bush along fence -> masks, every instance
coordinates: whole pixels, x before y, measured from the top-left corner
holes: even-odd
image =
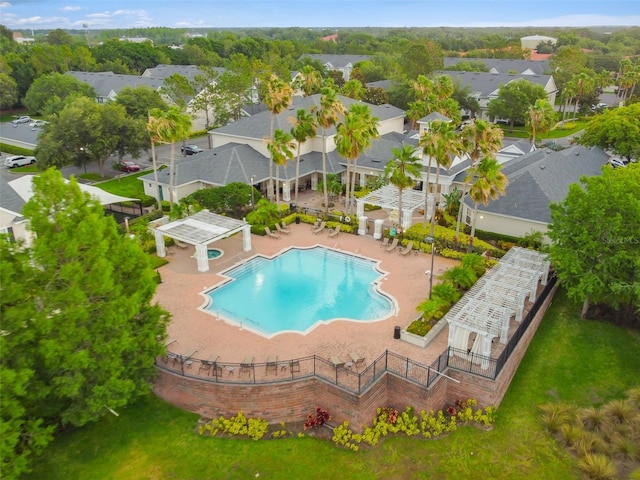
[[[416,436],[426,439],[433,439],[455,431],[461,425],[473,425],[483,428],[490,428],[495,420],[495,407],[478,408],[476,399],[457,400],[455,404],[437,412],[423,410],[416,412],[413,407],[406,407],[404,412],[392,407],[378,407],[371,425],[365,425],[361,433],[355,433],[346,421],[332,428],[331,439],[337,446],[358,452],[362,445],[375,446],[388,435],[397,435]],[[248,418],[240,411],[236,416],[227,419],[223,417],[201,422],[198,428],[198,434],[205,436],[247,437],[257,441],[265,437],[273,439],[296,435],[295,428],[290,429],[284,422],[271,426],[267,421],[260,418]],[[316,407],[315,411],[309,414],[302,430],[297,432],[297,437],[303,437],[328,424],[331,417],[328,411],[320,407]]]

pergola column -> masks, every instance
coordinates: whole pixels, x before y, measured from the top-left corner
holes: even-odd
[[[409,209],[403,209],[402,212],[402,223],[401,227],[403,231],[405,231],[409,228],[410,228],[413,222],[413,210]]]
[[[166,252],[163,232],[159,231],[160,230],[155,230],[154,233],[156,245],[156,250],[157,256],[161,258],[166,257]]]
[[[242,230],[243,236],[243,251],[247,252],[251,251],[252,247],[251,240],[251,227],[250,225],[246,225]]]
[[[197,263],[198,271],[205,272],[209,270],[209,266],[208,251],[207,245],[203,244],[196,244],[195,247],[195,256]]]
[[[358,231],[358,235],[364,235],[366,234],[367,224],[368,217],[363,215],[358,217],[359,223]]]
[[[291,198],[290,191],[290,180],[283,180],[282,182],[283,196],[283,201],[288,202],[290,202]]]
[[[364,216],[364,203],[362,200],[358,199],[357,198],[356,203],[357,207],[356,214],[358,218]]]

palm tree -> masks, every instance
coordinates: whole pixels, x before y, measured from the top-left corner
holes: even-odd
[[[155,179],[157,184],[157,171],[155,163],[155,149],[154,145],[157,143],[171,143],[169,179],[169,188],[170,192],[169,199],[170,205],[173,206],[174,195],[175,169],[175,142],[186,137],[191,128],[191,117],[181,112],[179,107],[174,106],[165,111],[157,109],[152,110],[147,127],[152,139],[152,160],[154,163]]]
[[[419,146],[423,147],[423,153],[428,156],[429,162],[427,173],[427,183],[425,191],[425,210],[424,225],[426,225],[429,185],[429,180],[431,159],[435,159],[437,167],[436,184],[436,189],[439,189],[440,167],[449,168],[452,162],[452,156],[460,155],[463,151],[463,143],[452,122],[434,121],[430,126],[429,130],[425,131],[419,141]],[[431,235],[433,238],[435,215],[431,214]],[[434,214],[435,212],[435,200],[434,202]]]
[[[169,127],[167,119],[164,116],[164,111],[156,108],[149,113],[148,120],[146,127],[150,137],[152,162],[154,175],[154,179],[157,190],[157,206],[158,210],[161,210],[161,195],[159,185],[158,177],[157,160],[155,150],[155,145],[157,144],[164,143],[165,134],[165,130]]]
[[[582,72],[572,77],[572,81],[575,81],[576,89],[575,102],[574,121],[579,110],[580,102],[585,93],[595,89],[595,82],[593,78],[586,72]]]
[[[500,196],[505,194],[508,179],[501,171],[501,166],[494,157],[484,157],[477,165],[470,169],[465,182],[472,181],[469,193],[470,198],[474,201],[474,212],[472,222],[471,238],[469,248],[469,253],[472,249],[474,239],[478,202],[486,206],[491,200],[495,200]]]
[[[565,84],[562,91],[563,105],[562,125],[563,125],[566,117],[566,110],[568,105],[570,105],[571,101],[575,96],[577,91],[577,85],[572,79]]]
[[[471,168],[475,167],[482,157],[493,157],[502,146],[503,132],[500,128],[488,122],[481,120],[475,120],[464,129],[462,137],[464,149],[471,159]],[[460,225],[462,218],[462,208],[460,208],[458,214],[456,229],[456,239],[459,238]],[[465,179],[462,193],[461,206],[464,200],[464,196],[467,192],[467,180]]]
[[[545,99],[538,99],[533,106],[529,106],[528,113],[527,123],[530,129],[531,135],[532,143],[535,147],[536,137],[537,133],[546,133],[555,124],[556,118],[556,114],[552,105]]]
[[[291,134],[280,129],[276,129],[272,138],[267,145],[269,151],[273,162],[276,166],[276,187],[279,183],[279,167],[285,165],[294,155],[293,150],[295,146],[294,138]],[[279,188],[276,188],[275,192],[276,196],[276,203],[279,207]]]
[[[275,116],[279,114],[291,105],[293,98],[293,88],[274,74],[272,74],[264,85],[264,90],[263,101],[271,113],[270,129],[269,138],[271,139],[273,135]],[[269,165],[269,170],[268,193],[269,199],[273,201],[274,195],[273,170],[273,158]]]
[[[403,144],[401,148],[392,148],[393,157],[387,164],[385,168],[385,176],[390,180],[388,181],[399,189],[398,207],[399,211],[399,224],[402,228],[403,223],[402,202],[403,189],[413,187],[415,180],[421,177],[421,168],[420,159],[415,156],[415,147]]]
[[[353,79],[346,82],[340,89],[341,93],[345,96],[353,99],[358,100],[362,99],[366,92],[366,89],[360,80]]]
[[[344,106],[337,97],[335,90],[329,86],[324,86],[321,91],[320,105],[313,108],[311,113],[316,117],[317,123],[320,126],[322,135],[322,154],[323,186],[324,204],[326,210],[329,206],[327,185],[326,154],[326,129],[339,122],[339,116],[343,114],[345,110]]]
[[[296,177],[295,180],[295,203],[297,204],[298,200],[299,180],[300,156],[301,144],[305,142],[306,140],[314,137],[317,133],[317,127],[316,120],[306,109],[298,109],[296,112],[296,117],[289,117],[289,119],[293,125],[290,131],[291,134],[297,143]]]
[[[322,86],[322,75],[310,65],[305,65],[300,71],[295,85],[297,89],[301,89],[305,97],[319,93]]]
[[[349,108],[345,114],[343,123],[337,125],[337,133],[335,137],[336,149],[343,157],[347,159],[347,190],[346,211],[351,212],[355,193],[356,173],[357,160],[363,151],[370,146],[373,139],[379,137],[378,128],[378,118],[372,116],[369,106],[359,103],[354,103]]]

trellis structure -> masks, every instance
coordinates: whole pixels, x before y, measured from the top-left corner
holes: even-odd
[[[547,281],[549,264],[546,257],[536,252],[516,247],[506,254],[494,269],[487,272],[443,318],[449,323],[448,345],[450,349],[450,355],[466,356],[470,361],[480,363],[482,369],[488,369],[492,342],[497,336],[503,345],[507,342],[511,317],[521,322],[526,296],[533,302],[536,298],[538,283]],[[470,334],[477,335],[470,350],[468,349]]]
[[[198,271],[204,272],[209,270],[208,245],[243,231],[243,251],[248,251],[252,250],[250,226],[247,222],[212,213],[205,209],[187,217],[165,224],[161,222],[151,225],[155,236],[158,257],[166,257],[166,250],[164,240],[165,235],[177,241],[195,246],[195,257],[197,261]]]
[[[399,189],[395,186],[390,184],[382,187],[357,200],[357,213],[359,219],[365,215],[364,207],[367,204],[381,207],[383,209],[394,210],[399,212]],[[402,190],[402,225],[399,226],[404,230],[408,229],[411,225],[413,216],[413,211],[417,209],[424,208],[425,202],[425,193],[408,188]],[[433,208],[434,196],[429,194],[427,200],[427,212],[424,213],[430,218],[433,213]]]

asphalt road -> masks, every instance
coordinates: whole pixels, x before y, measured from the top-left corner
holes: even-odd
[[[40,129],[32,127],[27,124],[14,125],[9,122],[0,123],[0,142],[31,149],[36,147]],[[183,142],[178,142],[172,145],[161,145],[156,147],[156,158],[158,165],[169,165],[171,157],[171,149],[173,145],[176,163],[190,157],[184,157],[180,151]],[[152,168],[151,150],[142,152],[140,157],[136,159],[126,155],[122,160],[129,160],[138,164],[143,170]],[[120,175],[127,175],[112,168],[112,164],[119,160],[117,156],[112,156],[112,159],[105,161],[104,174],[108,177],[114,177]],[[67,178],[72,175],[78,177],[85,173],[85,169],[71,166],[61,169],[63,176]],[[194,144],[206,150],[209,149],[208,138],[206,136],[187,140],[185,144]],[[9,180],[15,178],[18,173],[12,171],[0,163],[0,172],[0,176]],[[86,172],[99,173],[99,168],[95,163],[87,166]],[[3,162],[4,158],[11,155],[5,152],[1,152],[0,162]]]

